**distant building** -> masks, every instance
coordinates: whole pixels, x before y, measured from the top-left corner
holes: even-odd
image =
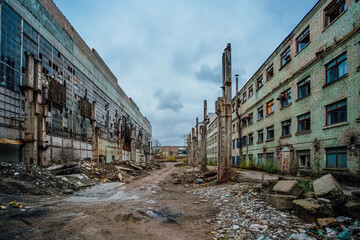
[[[216,114],[214,113],[209,113],[209,120],[207,132],[207,151],[206,149],[207,154],[207,158],[208,162],[217,162],[218,152],[218,119]]]
[[[241,102],[239,109],[241,117],[241,140],[237,143],[238,134],[236,114],[233,114],[233,160],[238,159],[242,162],[252,161],[256,164],[273,163],[281,170],[298,172],[327,172],[345,174],[359,174],[360,168],[360,15],[360,5],[358,1],[352,0],[320,0],[268,58],[263,64],[241,89],[238,96]]]
[[[160,149],[161,154],[164,159],[168,158],[170,156],[174,156],[176,158],[185,158],[186,156],[186,146],[161,146]]]

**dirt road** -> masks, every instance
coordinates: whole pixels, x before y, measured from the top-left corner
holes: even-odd
[[[121,239],[211,239],[211,222],[215,219],[217,211],[209,202],[201,202],[197,196],[188,193],[189,189],[182,185],[174,185],[169,181],[171,173],[179,170],[170,163],[160,170],[152,171],[148,175],[135,180],[128,184],[124,184],[116,182],[97,185],[66,197],[58,198],[34,198],[30,200],[22,199],[28,209],[21,211],[13,212],[6,216],[0,214],[0,239]]]

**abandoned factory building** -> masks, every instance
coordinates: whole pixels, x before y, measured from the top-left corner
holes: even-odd
[[[89,159],[96,161],[128,160],[147,161],[150,157],[152,134],[152,129],[150,123],[141,113],[134,101],[126,95],[117,82],[116,78],[94,49],[90,49],[51,0],[1,0],[1,23],[0,100],[0,160],[40,165],[52,160]]]
[[[360,33],[360,2],[356,0],[320,0],[269,57],[250,79],[243,85],[238,94],[238,105],[233,98],[232,136],[233,164],[241,162],[250,162],[261,165],[266,164],[273,164],[281,171],[308,172],[333,172],[351,174],[360,174]],[[239,117],[235,114],[238,106]]]

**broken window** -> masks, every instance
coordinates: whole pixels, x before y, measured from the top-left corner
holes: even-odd
[[[298,132],[301,133],[299,132],[309,131],[310,129],[310,112],[309,111],[308,113],[301,115],[297,117],[298,123]]]
[[[285,136],[289,136],[291,133],[291,119],[287,120],[282,122],[282,134],[283,138]]]
[[[235,140],[232,140],[233,145],[233,149],[235,149]]]
[[[251,85],[248,89],[249,95],[249,99],[253,94],[253,86]]]
[[[274,153],[267,153],[266,156],[266,162],[270,164],[274,164]]]
[[[258,143],[264,142],[263,141],[263,130],[259,130],[258,133]]]
[[[262,105],[259,109],[258,107],[258,120],[262,119],[263,117],[263,108]]]
[[[299,52],[309,44],[310,40],[310,30],[309,25],[300,35],[296,40],[297,44],[297,52]]]
[[[338,79],[347,74],[347,54],[345,53],[333,60],[325,66],[326,70],[326,84],[330,83]]]
[[[266,73],[267,77],[267,81],[269,81],[274,75],[274,71],[273,64],[271,64],[270,67],[267,68]]]
[[[247,121],[245,117],[243,120],[242,118],[242,126],[245,127],[247,126]]]
[[[246,92],[243,93],[243,97],[242,101],[243,103],[247,100],[247,96]]]
[[[243,146],[246,146],[247,144],[247,136],[243,136]]]
[[[337,148],[332,148],[326,149],[326,167],[329,168],[347,168],[347,148],[345,147],[341,147]]]
[[[267,115],[268,115],[274,112],[274,100],[272,99],[271,101],[267,102]]]
[[[257,80],[257,89],[260,89],[263,85],[263,78],[261,75]]]
[[[325,21],[324,27],[326,27],[328,26],[338,18],[346,9],[346,1],[344,0],[334,0],[324,9]]]
[[[289,47],[285,49],[283,53],[281,55],[281,67],[285,66],[285,65],[291,61],[291,57],[290,52],[291,54],[290,49],[290,45]]]
[[[51,101],[53,107],[55,107],[61,110],[66,107],[66,87],[60,83],[56,80],[55,79],[51,79],[49,83],[48,98],[49,101]]]
[[[253,133],[251,133],[248,135],[249,139],[249,145],[253,145]]]
[[[303,80],[297,83],[298,95],[298,99],[300,99],[308,95],[309,93],[310,95],[310,77],[308,77]]]
[[[264,164],[263,163],[263,154],[261,153],[262,154],[258,154],[258,160],[257,164],[260,165]]]
[[[347,99],[331,104],[327,106],[326,107],[326,125],[330,125],[347,121]]]
[[[309,168],[310,166],[310,150],[301,150],[296,152],[299,162],[299,167],[304,167]]]
[[[267,128],[267,140],[271,140],[274,139],[274,126],[271,126]]]
[[[80,98],[80,113],[83,117],[87,117],[85,118],[91,119],[91,104],[84,98]]]
[[[281,107],[284,107],[290,104],[291,102],[291,88],[289,88],[289,89],[281,93],[279,97],[278,98],[281,102]]]
[[[253,124],[253,113],[250,113],[248,116],[248,123],[249,125]]]

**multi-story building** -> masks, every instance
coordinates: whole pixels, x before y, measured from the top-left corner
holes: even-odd
[[[209,113],[208,116],[209,116],[209,120],[207,132],[207,148],[206,146],[207,160],[209,162],[217,162],[218,152],[218,119],[216,114],[214,113]]]
[[[287,171],[306,171],[347,173],[354,174],[359,173],[360,165],[360,25],[360,2],[356,0],[320,0],[276,49],[241,89],[237,95],[240,101],[239,110],[241,117],[241,151],[236,149],[236,141],[238,134],[236,114],[233,114],[233,150],[234,156],[244,161],[253,161],[257,164],[272,163],[279,169]]]
[[[0,161],[22,161],[29,164],[43,164],[49,160],[92,159],[96,161],[107,161],[123,159],[144,160],[150,157],[150,149],[152,138],[152,129],[150,123],[141,113],[134,101],[126,95],[117,82],[116,78],[98,54],[95,49],[90,49],[51,0],[0,0],[1,23],[0,94]]]
[[[172,156],[176,158],[185,158],[186,156],[186,146],[161,146],[160,149],[161,154],[164,159],[166,159],[170,156]]]

